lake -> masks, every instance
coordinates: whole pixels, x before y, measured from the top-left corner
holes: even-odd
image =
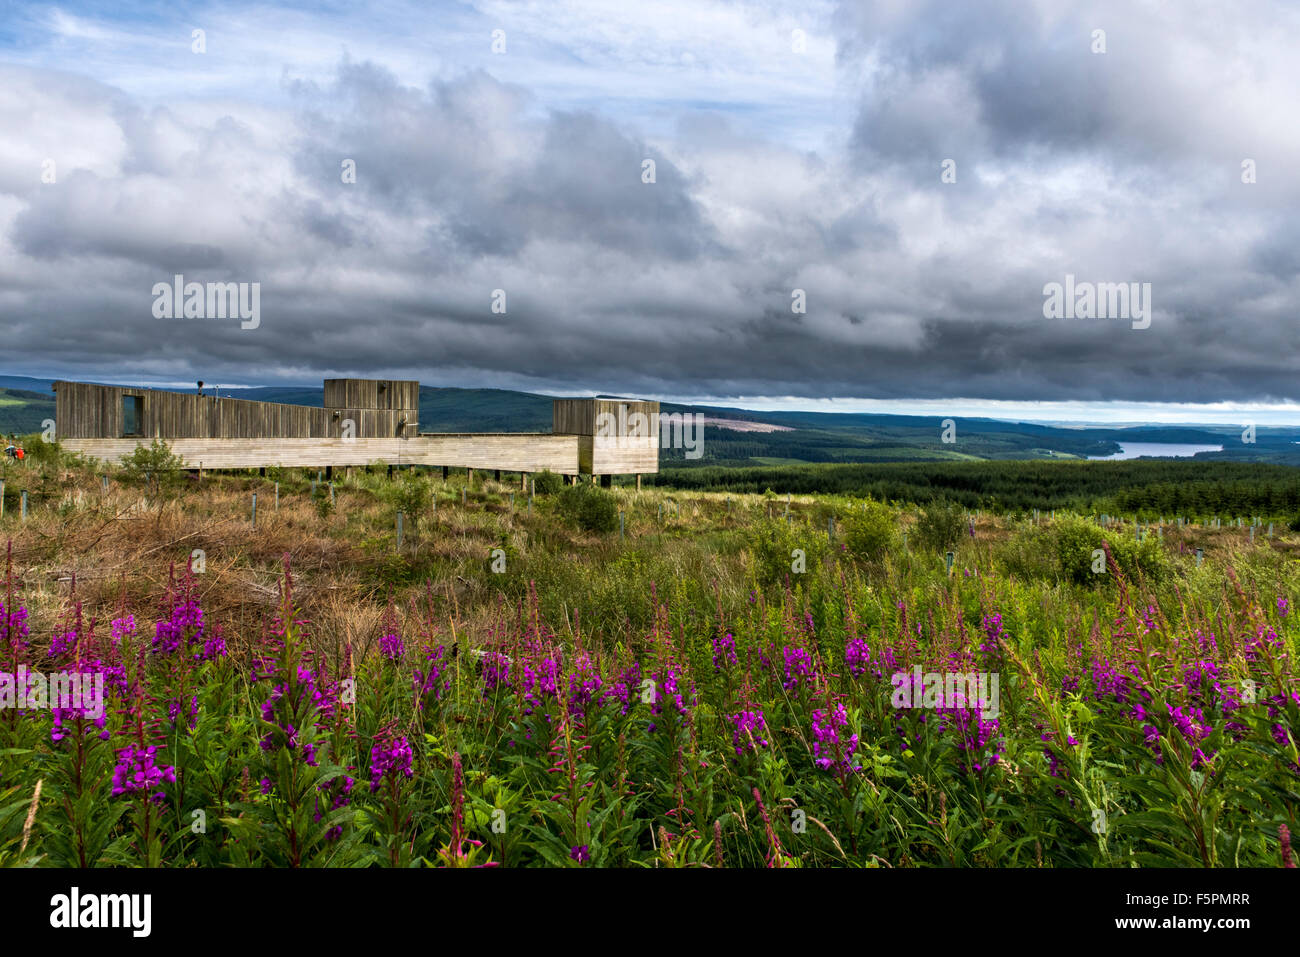
[[[1175,443],[1120,442],[1121,451],[1107,456],[1089,456],[1089,460],[1117,460],[1138,458],[1144,456],[1167,457],[1190,457],[1200,452],[1212,452],[1223,451],[1223,445],[1199,445]]]

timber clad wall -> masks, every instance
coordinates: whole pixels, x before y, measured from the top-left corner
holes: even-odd
[[[323,408],[155,390],[56,381],[56,436],[65,447],[98,458],[115,462],[156,438],[166,441],[191,467],[226,468],[365,465],[376,462],[535,472],[547,469],[563,474],[631,474],[657,471],[659,439],[655,424],[659,403],[634,400],[558,399],[553,404],[553,433],[418,433],[419,383],[413,380],[325,379]],[[124,401],[136,402],[136,431],[128,436]],[[355,432],[344,434],[346,421],[355,422]]]
[[[350,419],[355,423],[355,438],[414,436],[418,429],[417,409],[381,409],[363,406],[341,409],[330,409],[148,389],[136,389],[59,381],[53,384],[56,395],[56,435],[62,438],[126,438],[123,399],[139,397],[141,413],[136,436],[145,440],[189,438],[266,438],[289,437],[312,438],[344,437],[344,423]]]
[[[407,411],[414,422],[418,416],[419,396],[419,382],[414,380],[325,379],[324,384],[324,407],[328,409],[366,409]]]

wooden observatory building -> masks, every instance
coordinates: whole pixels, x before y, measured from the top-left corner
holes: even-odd
[[[415,380],[325,379],[321,408],[194,393],[61,381],[52,384],[56,397],[55,432],[61,446],[112,463],[156,439],[164,441],[192,468],[334,467],[375,464],[444,466],[526,473],[548,470],[567,475],[611,476],[658,472],[658,402],[626,399],[554,399],[552,432],[419,433],[419,383]]]

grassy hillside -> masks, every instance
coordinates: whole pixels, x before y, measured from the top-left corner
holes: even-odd
[[[1231,527],[1106,528],[1062,512],[1050,523],[886,507],[849,495],[775,496],[580,486],[526,500],[509,484],[357,470],[328,491],[296,471],[254,476],[113,473],[106,493],[96,472],[37,443],[27,466],[7,468],[1,534],[12,548],[0,622],[4,667],[104,675],[105,708],[0,710],[0,864],[222,866],[960,866],[1279,866],[1284,830],[1300,827],[1300,695],[1294,603],[1300,595],[1300,537],[1284,529],[1270,539]],[[914,674],[972,678],[967,690],[909,689]],[[38,780],[44,789],[27,839],[21,834]],[[28,491],[30,516],[17,515],[20,492]]]

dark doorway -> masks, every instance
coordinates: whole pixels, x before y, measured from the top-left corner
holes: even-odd
[[[143,411],[143,400],[141,396],[123,396],[123,437],[134,437],[143,435],[142,425]]]

